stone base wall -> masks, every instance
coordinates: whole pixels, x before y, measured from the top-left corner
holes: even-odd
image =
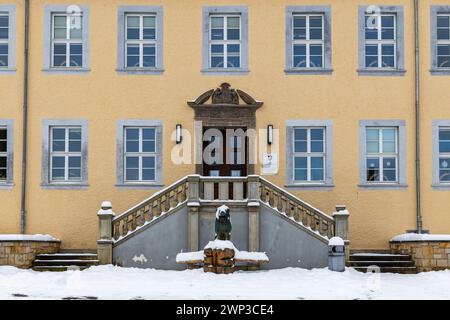
[[[434,271],[448,269],[450,269],[450,241],[422,241],[408,242],[390,242],[390,247],[393,253],[402,254],[410,254],[419,272]]]
[[[0,241],[0,266],[5,265],[9,265],[14,266],[20,268],[31,268],[36,255],[38,254],[51,253],[55,253],[59,252],[60,246],[60,241]]]

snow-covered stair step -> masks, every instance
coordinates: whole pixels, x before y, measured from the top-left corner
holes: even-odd
[[[373,261],[375,260],[369,261],[354,261],[350,260],[349,262],[348,260],[348,266],[353,267],[362,267],[371,266],[375,265],[381,267],[385,266],[388,267],[413,267],[415,266],[413,261],[409,260],[410,261]]]
[[[73,266],[77,267],[81,269],[85,269],[91,266],[99,265],[97,254],[89,253],[57,253],[55,254],[41,254],[37,255],[33,263],[33,269],[37,271],[65,271],[69,267]]]
[[[352,253],[354,254],[350,254],[350,260],[355,261],[411,261],[411,256],[409,255],[392,254],[384,253]]]
[[[383,273],[388,273],[407,274],[415,274],[417,273],[417,269],[414,265],[414,267],[380,267],[380,272]],[[355,267],[354,269],[358,271],[363,272],[365,273],[370,272],[374,273],[375,272],[374,268],[364,267]]]

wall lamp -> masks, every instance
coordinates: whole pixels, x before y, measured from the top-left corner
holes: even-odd
[[[176,124],[176,144],[180,144],[182,141],[182,125],[180,124]]]
[[[273,124],[272,126],[271,124],[267,126],[267,143],[270,145],[272,145],[273,141]]]

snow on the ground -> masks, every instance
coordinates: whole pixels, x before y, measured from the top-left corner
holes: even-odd
[[[310,270],[295,268],[250,272],[241,271],[228,275],[220,275],[205,273],[201,269],[181,271],[166,271],[150,269],[124,268],[109,266],[92,267],[84,271],[50,272],[37,272],[30,270],[23,270],[8,266],[0,267],[0,299],[55,299],[88,297],[102,299],[264,299],[436,299],[450,299],[450,270],[412,275],[386,274],[365,274],[349,269],[342,273],[328,271],[326,268]]]
[[[450,241],[450,234],[423,234],[411,233],[408,233],[404,234],[398,235],[391,239],[391,241],[403,241],[401,242],[410,241],[412,242],[417,241]]]
[[[50,235],[46,234],[47,235],[37,234],[32,235],[18,234],[0,234],[0,241],[59,241],[59,240]]]

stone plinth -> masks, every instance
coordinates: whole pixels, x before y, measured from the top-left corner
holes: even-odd
[[[212,272],[218,274],[227,274],[235,272],[235,260],[234,262],[235,253],[234,249],[227,248],[223,249],[206,248],[204,251],[204,272]]]

